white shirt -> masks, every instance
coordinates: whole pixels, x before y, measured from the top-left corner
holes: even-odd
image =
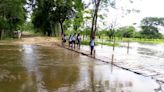
[[[76,36],[73,36],[72,39],[74,42],[76,40]]]
[[[70,43],[71,42],[73,37],[71,36],[69,39]]]
[[[93,46],[94,46],[94,40],[91,40],[90,45]]]
[[[78,40],[81,40],[81,38],[82,37],[78,36]]]

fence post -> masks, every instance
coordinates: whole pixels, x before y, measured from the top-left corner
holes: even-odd
[[[94,50],[94,57],[95,59],[96,50]]]
[[[127,52],[127,54],[129,54],[129,50],[130,46],[129,39],[128,41]]]

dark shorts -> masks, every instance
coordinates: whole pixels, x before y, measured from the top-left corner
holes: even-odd
[[[72,41],[69,41],[69,44],[72,44]]]
[[[94,46],[90,46],[91,48],[92,51],[94,48]]]
[[[63,40],[64,44],[66,41],[67,40]]]
[[[75,44],[75,41],[72,41],[73,44]]]
[[[80,40],[77,40],[77,44],[80,44]]]

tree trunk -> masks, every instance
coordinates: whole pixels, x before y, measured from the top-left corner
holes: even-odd
[[[53,33],[49,30],[47,35],[50,37],[52,34]]]
[[[91,34],[90,38],[93,39],[91,38],[95,38],[96,33],[97,29],[97,16],[98,18],[97,14],[99,9],[100,1],[102,0],[97,0],[97,2],[95,2],[95,8],[93,17],[92,22]]]
[[[63,24],[64,23],[60,21],[61,31],[61,35],[65,34],[64,33]]]
[[[0,28],[0,40],[2,40],[2,30]]]
[[[93,36],[94,26],[94,19],[95,17],[93,15],[92,24],[90,36],[90,38],[91,40]]]

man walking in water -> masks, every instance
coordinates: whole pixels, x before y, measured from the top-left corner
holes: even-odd
[[[90,47],[91,51],[90,54],[92,55],[94,48],[94,38],[93,36],[90,42]]]

